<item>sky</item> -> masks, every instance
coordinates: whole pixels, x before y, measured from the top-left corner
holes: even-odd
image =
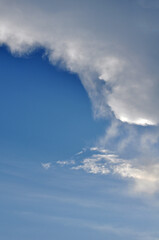
[[[41,240],[86,239],[99,240],[159,240],[158,224],[159,220],[159,109],[159,71],[158,67],[159,57],[158,45],[159,37],[159,0],[89,0],[85,1],[73,0],[27,0],[0,0],[0,156],[0,223],[0,235],[3,240]]]

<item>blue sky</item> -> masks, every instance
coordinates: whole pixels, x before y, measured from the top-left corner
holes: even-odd
[[[158,108],[159,96],[158,72],[159,4],[158,0],[139,0],[129,1],[125,0],[85,1],[61,0],[22,1],[0,0],[0,156],[0,205],[0,235],[3,240],[65,239],[120,240],[157,240],[159,236],[158,224],[159,220],[159,147],[159,112]]]
[[[5,47],[2,47],[0,59],[1,65],[1,110],[3,113],[1,119],[1,146],[5,142],[10,145],[10,147],[23,155],[23,150],[27,154],[34,152],[41,156],[41,159],[50,158],[52,159],[52,154],[54,154],[56,158],[62,158],[69,157],[82,149],[85,144],[91,145],[94,139],[95,140],[98,133],[103,131],[105,125],[105,121],[99,120],[96,121],[92,118],[91,105],[87,95],[77,76],[61,70],[52,66],[46,58],[42,59],[43,54],[43,50],[37,50],[29,56],[25,56],[21,58],[14,56],[14,57],[7,51]],[[3,147],[5,150],[6,143]],[[62,148],[62,152],[58,150]],[[18,147],[20,143],[21,148]]]

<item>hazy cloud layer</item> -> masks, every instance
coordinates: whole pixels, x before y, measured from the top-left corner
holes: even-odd
[[[78,74],[92,101],[94,108],[95,115],[105,117],[112,114],[122,121],[142,125],[155,125],[159,123],[159,110],[158,105],[159,99],[158,62],[159,56],[158,51],[159,23],[159,12],[158,1],[154,0],[149,1],[143,0],[128,1],[124,0],[119,1],[115,0],[95,1],[75,1],[71,0],[67,1],[61,0],[57,1],[44,0],[38,1],[0,0],[0,42],[9,46],[12,52],[16,52],[20,54],[27,53],[39,46],[44,48],[48,57],[53,64],[59,63],[69,70]]]

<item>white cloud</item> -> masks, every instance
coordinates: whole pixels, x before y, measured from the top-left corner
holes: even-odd
[[[68,165],[72,165],[76,163],[75,162],[74,160],[64,161],[59,161],[61,160],[57,161],[57,165],[58,164],[62,166]]]
[[[149,1],[133,1],[133,3],[105,1],[92,1],[90,6],[90,1],[81,1],[76,3],[72,0],[66,1],[51,1],[47,0],[36,1],[0,0],[0,43],[9,45],[11,52],[26,53],[38,46],[45,48],[46,53],[51,62],[55,64],[60,61],[62,66],[65,66],[69,70],[78,74],[92,101],[94,108],[95,116],[109,116],[111,110],[114,115],[123,122],[134,123],[140,125],[155,125],[159,123],[159,110],[158,106],[159,98],[158,75],[158,54],[156,50],[158,46],[158,29],[155,30],[155,35],[151,27],[156,26],[159,19],[159,15],[154,17],[153,13],[149,12],[151,17],[146,17],[147,9],[141,7],[141,2],[144,6]],[[153,6],[155,6],[156,1],[153,1]]]
[[[136,193],[140,193],[153,194],[159,190],[159,177],[158,173],[159,169],[159,164],[157,163],[149,163],[146,165],[140,165],[131,160],[132,161],[120,158],[119,157],[119,156],[111,152],[107,151],[104,153],[99,152],[95,154],[90,154],[90,156],[83,159],[82,160],[80,164],[75,166],[76,167],[72,167],[72,169],[77,170],[83,169],[85,171],[89,173],[96,174],[106,174],[117,175],[124,179],[129,179],[132,184],[134,185],[130,185],[130,192]]]
[[[109,173],[109,169],[107,169],[107,168],[104,164],[98,163],[97,164],[98,160],[99,159],[91,158],[87,158],[83,160],[83,164],[75,167],[73,167],[71,168],[77,170],[82,169],[88,172],[88,173],[99,174],[99,173],[102,174],[107,174]]]
[[[51,163],[49,162],[47,163],[41,163],[41,166],[46,170],[47,170],[51,167]]]

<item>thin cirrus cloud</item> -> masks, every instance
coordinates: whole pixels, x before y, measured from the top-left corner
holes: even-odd
[[[158,105],[159,99],[158,76],[158,71],[157,61],[159,57],[156,50],[158,47],[158,26],[157,22],[159,21],[158,6],[155,0],[150,4],[146,1],[139,0],[131,1],[122,0],[121,2],[115,0],[97,1],[55,1],[38,1],[0,0],[0,43],[8,45],[12,51],[20,54],[27,53],[38,47],[43,47],[50,61],[54,64],[60,62],[62,66],[73,72],[78,74],[93,103],[95,116],[101,117],[114,116],[123,122],[140,125],[157,125],[159,122],[159,110]]]

